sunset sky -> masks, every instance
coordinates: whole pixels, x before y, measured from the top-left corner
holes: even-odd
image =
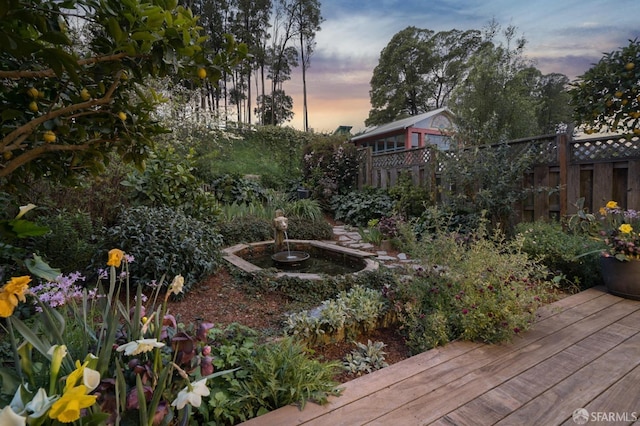
[[[519,36],[524,36],[528,41],[525,53],[528,58],[536,61],[536,66],[545,74],[556,72],[567,75],[572,80],[586,71],[606,53],[627,45],[630,39],[640,38],[640,0],[433,0],[320,0],[324,20],[321,31],[316,36],[317,45],[307,76],[309,126],[317,132],[332,132],[340,125],[353,126],[352,134],[362,131],[370,108],[369,98],[370,80],[381,51],[396,33],[409,26],[414,26],[435,31],[481,29],[494,19],[503,26],[513,25],[517,27]],[[299,67],[293,70],[292,80],[285,84],[285,90],[294,100],[294,118],[285,125],[303,129],[301,71]]]

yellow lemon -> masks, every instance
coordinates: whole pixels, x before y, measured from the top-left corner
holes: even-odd
[[[57,138],[54,132],[50,130],[46,131],[45,131],[43,135],[43,138],[46,143],[50,143],[55,142]]]
[[[623,92],[619,91],[615,92],[614,96],[617,98],[621,98],[623,96]]]
[[[33,112],[37,112],[39,108],[37,102],[33,101],[29,103],[29,110]]]
[[[13,156],[12,152],[8,151],[7,151],[3,153],[3,158],[6,160],[10,160]]]
[[[206,78],[207,74],[206,70],[203,68],[199,68],[197,72],[198,77],[202,79]]]
[[[630,71],[634,69],[635,65],[634,63],[630,62],[625,65],[625,70]]]
[[[125,121],[127,118],[127,114],[121,111],[121,112],[118,113],[118,117],[123,121]]]
[[[621,105],[627,105],[628,101],[627,99],[623,99],[621,103],[623,104]]]
[[[32,87],[30,87],[27,91],[28,96],[32,98],[37,98],[39,94],[39,92],[36,88]]]
[[[90,99],[91,96],[90,95],[89,91],[85,88],[83,88],[80,94],[82,100],[86,101]]]

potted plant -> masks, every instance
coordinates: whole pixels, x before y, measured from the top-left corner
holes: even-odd
[[[601,253],[601,263],[603,280],[609,292],[615,295],[640,301],[640,213],[636,210],[620,208],[616,201],[610,201],[599,210],[599,215],[595,223],[597,232],[596,236],[604,242],[605,246]]]

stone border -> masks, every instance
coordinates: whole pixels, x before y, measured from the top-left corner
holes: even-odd
[[[379,268],[379,263],[373,259],[375,254],[351,248],[340,246],[334,243],[315,240],[288,240],[291,244],[306,245],[362,259],[365,263],[365,267],[361,270],[353,273],[356,274],[363,272],[375,270]],[[238,256],[237,253],[248,248],[252,248],[275,244],[273,240],[244,244],[239,244],[223,249],[223,259],[238,268],[248,273],[256,273],[262,271],[263,269]],[[317,280],[324,279],[321,274],[285,272],[277,272],[276,277],[286,276],[295,277],[302,279]]]

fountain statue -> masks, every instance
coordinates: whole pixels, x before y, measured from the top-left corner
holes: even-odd
[[[310,257],[309,253],[298,251],[291,251],[289,247],[287,232],[288,226],[288,220],[284,215],[282,210],[277,209],[273,220],[273,224],[275,232],[274,243],[274,254],[271,256],[274,262],[291,266],[297,266],[306,260]]]
[[[275,213],[275,216],[273,220],[273,225],[275,232],[275,236],[274,240],[275,250],[277,252],[283,251],[284,249],[285,234],[288,228],[288,219],[284,215],[282,210],[278,209]]]

